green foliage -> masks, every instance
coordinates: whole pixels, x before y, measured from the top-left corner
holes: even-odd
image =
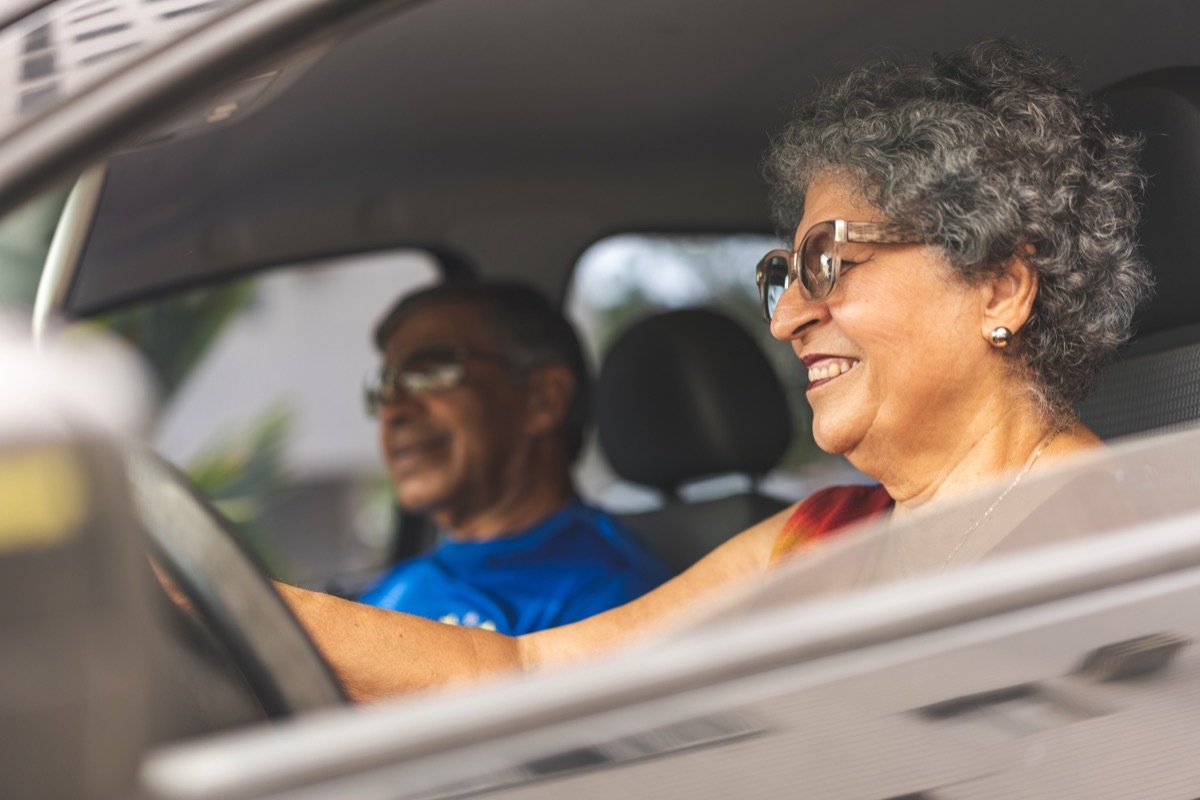
[[[271,545],[262,521],[265,504],[288,480],[284,467],[284,450],[292,425],[291,411],[286,405],[277,405],[240,430],[229,432],[216,440],[190,464],[182,466],[198,487],[237,528],[246,543],[275,578],[285,578],[283,560]],[[164,404],[176,393],[234,317],[254,301],[256,283],[250,279],[214,289],[196,290],[144,303],[96,318],[92,323],[126,338],[147,359],[159,382]]]
[[[61,188],[43,194],[0,219],[0,307],[31,311],[40,277],[57,223],[68,194],[68,189]]]
[[[126,338],[145,356],[159,380],[164,400],[168,400],[184,382],[229,321],[252,302],[255,292],[254,281],[239,281],[223,287],[191,291],[124,309],[97,318],[97,324]]]
[[[238,529],[244,539],[274,578],[286,579],[281,558],[269,544],[269,539],[261,523],[265,503],[271,492],[288,481],[283,459],[284,448],[292,425],[291,410],[285,405],[277,405],[263,414],[244,430],[227,435],[217,441],[191,463],[187,472],[198,487]]]

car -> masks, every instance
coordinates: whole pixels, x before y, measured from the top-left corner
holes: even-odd
[[[22,735],[0,760],[5,797],[454,797],[806,795],[828,797],[1196,797],[1199,791],[1194,601],[1200,582],[1194,312],[1188,221],[1196,203],[1200,77],[1193,43],[1200,7],[1166,0],[899,6],[868,0],[835,6],[781,1],[580,0],[154,0],[27,0],[0,17],[11,79],[0,115],[0,288],[26,334],[6,333],[0,439],[0,568],[14,613],[5,625],[4,720]],[[773,239],[759,162],[771,135],[814,81],[878,53],[948,51],[985,36],[1014,36],[1068,56],[1122,124],[1147,132],[1152,183],[1143,244],[1160,286],[1139,336],[1080,411],[1115,447],[1075,469],[1056,472],[1053,501],[1034,500],[1047,484],[1033,480],[1013,490],[1013,540],[1032,545],[972,569],[861,589],[854,566],[889,543],[890,528],[862,530],[751,591],[719,599],[680,631],[596,664],[363,709],[350,707],[326,663],[265,578],[268,571],[348,595],[382,559],[422,542],[428,531],[378,498],[366,421],[336,422],[319,402],[274,417],[270,385],[346,386],[344,405],[357,402],[356,376],[370,364],[365,329],[399,290],[460,273],[524,280],[561,299],[578,320],[617,319],[589,344],[602,365],[633,319],[667,319],[667,307],[719,299],[727,316],[755,315],[751,267]],[[840,461],[815,458],[798,402],[789,472],[756,467],[732,484],[742,510],[796,499],[822,483],[857,479]],[[694,509],[734,534],[709,481],[682,500],[615,484],[594,449],[579,478],[599,501],[626,502],[631,520],[652,526],[646,503]],[[664,281],[606,306],[591,268]],[[144,548],[187,595],[203,622],[165,602],[144,563]],[[375,534],[358,511],[332,517],[346,498],[372,493]],[[992,494],[920,523],[934,526],[982,512]],[[247,442],[228,442],[219,424],[250,424]],[[637,383],[605,385],[613,398],[639,399]],[[681,267],[679,253],[703,247],[700,266]],[[238,483],[245,474],[267,475],[267,490]]]

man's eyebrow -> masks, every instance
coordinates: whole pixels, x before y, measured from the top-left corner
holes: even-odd
[[[432,354],[455,354],[467,348],[463,345],[458,343],[445,342],[447,343],[436,342],[422,345],[404,354],[395,360],[393,363],[401,364],[410,360],[415,357],[425,356]],[[389,356],[388,360],[393,361]]]

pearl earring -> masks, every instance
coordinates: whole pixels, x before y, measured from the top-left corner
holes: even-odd
[[[1013,334],[1011,330],[1004,326],[999,326],[992,330],[990,334],[990,339],[991,343],[994,347],[1001,348],[1006,347],[1011,340]]]

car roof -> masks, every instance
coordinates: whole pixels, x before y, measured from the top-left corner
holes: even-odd
[[[1192,62],[1200,5],[1172,2],[1012,2],[1004,4],[886,3],[871,0],[834,4],[772,0],[614,0],[439,0],[391,4],[396,13],[324,41],[307,20],[308,49],[296,50],[297,35],[277,41],[291,46],[289,62],[278,64],[269,39],[243,42],[239,58],[224,57],[244,78],[189,111],[170,109],[169,99],[197,93],[156,87],[157,101],[129,111],[124,152],[112,159],[76,277],[62,301],[68,316],[86,315],[142,296],[250,270],[353,252],[403,246],[419,246],[485,273],[525,278],[557,294],[579,254],[600,236],[623,231],[770,231],[765,187],[759,166],[761,154],[795,103],[817,80],[872,55],[953,50],[982,37],[1003,36],[1032,41],[1075,62],[1085,89],[1093,89],[1138,72]],[[204,123],[209,111],[234,98],[245,108],[221,124]],[[313,0],[305,5],[348,12],[367,3]],[[272,5],[260,0],[233,8],[226,21]]]

